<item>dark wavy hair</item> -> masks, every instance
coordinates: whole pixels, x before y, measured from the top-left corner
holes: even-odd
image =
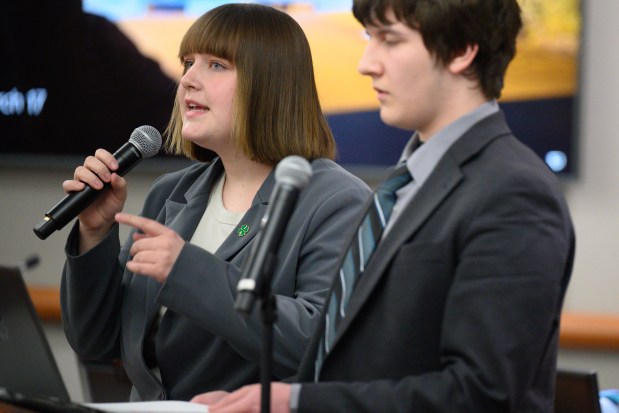
[[[446,65],[461,51],[469,45],[478,45],[479,50],[471,66],[465,75],[477,80],[484,95],[488,98],[499,98],[503,88],[506,69],[516,52],[516,38],[522,26],[521,11],[516,0],[354,0],[353,13],[356,19],[365,26],[378,22],[385,24],[391,23],[386,19],[386,12],[392,9],[397,20],[420,32],[426,47],[439,63]]]

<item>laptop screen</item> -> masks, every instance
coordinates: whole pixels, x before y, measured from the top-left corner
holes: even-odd
[[[69,396],[27,290],[19,269],[0,266],[0,387],[35,397],[52,397],[62,401],[69,401]]]
[[[556,379],[555,413],[601,413],[599,398],[599,392],[596,371],[590,370],[562,369],[558,369]]]

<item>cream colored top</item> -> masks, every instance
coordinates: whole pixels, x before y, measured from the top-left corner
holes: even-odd
[[[243,212],[235,212],[227,210],[223,204],[223,188],[225,181],[225,173],[223,173],[211,192],[205,212],[200,221],[190,241],[193,244],[213,253],[218,249],[225,240],[236,227],[245,213]]]

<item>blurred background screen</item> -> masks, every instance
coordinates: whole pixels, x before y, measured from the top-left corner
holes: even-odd
[[[163,132],[168,121],[181,68],[177,55],[180,39],[197,16],[226,1],[181,0],[21,0],[0,3],[0,135],[4,141],[0,148],[0,163],[35,159],[43,165],[68,157],[84,157],[100,147],[113,151],[127,141],[133,129],[144,124],[153,125]],[[504,91],[500,102],[516,135],[529,146],[558,174],[573,176],[577,170],[577,102],[581,20],[579,0],[521,0],[525,25],[518,41],[518,52],[508,71]],[[311,44],[320,99],[338,144],[340,163],[346,166],[383,167],[396,161],[411,133],[382,125],[378,112],[378,104],[369,79],[357,74],[356,66],[365,44],[364,31],[351,15],[351,0],[318,0],[314,1],[258,1],[285,10],[301,24]]]

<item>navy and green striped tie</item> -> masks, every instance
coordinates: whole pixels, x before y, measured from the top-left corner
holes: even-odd
[[[339,324],[346,314],[347,306],[353,290],[363,273],[381,237],[396,202],[396,191],[411,181],[412,178],[405,164],[403,164],[394,170],[390,177],[381,183],[374,194],[374,202],[370,204],[365,216],[348,249],[339,271],[339,276],[327,303],[327,311],[325,317],[325,329],[319,346],[315,370],[317,379],[325,355],[329,352]]]

